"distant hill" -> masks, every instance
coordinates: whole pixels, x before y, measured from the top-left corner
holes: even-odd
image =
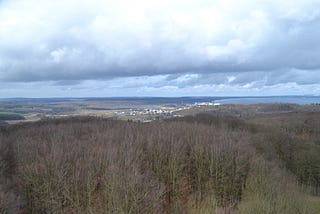
[[[17,114],[13,114],[9,113],[11,114],[7,113],[9,114],[0,114],[0,121],[11,120],[24,120],[25,118],[24,116]]]

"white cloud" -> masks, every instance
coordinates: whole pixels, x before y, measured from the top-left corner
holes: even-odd
[[[50,54],[55,62],[58,63],[59,63],[64,56],[66,52],[66,48],[59,48],[59,49],[52,51]]]

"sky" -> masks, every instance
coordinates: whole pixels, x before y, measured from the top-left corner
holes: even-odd
[[[139,96],[243,96],[298,95],[320,95],[320,0],[314,0],[177,0],[19,0],[0,0],[0,98],[13,97],[92,97]]]

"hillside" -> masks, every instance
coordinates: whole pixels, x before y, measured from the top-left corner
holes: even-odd
[[[320,177],[320,146],[319,142],[320,124],[320,113],[296,113],[264,115],[243,119],[230,116],[220,116],[203,114],[147,123],[114,120],[91,117],[82,117],[48,120],[0,127],[0,212],[41,213],[277,213],[281,214],[304,213],[319,213]]]

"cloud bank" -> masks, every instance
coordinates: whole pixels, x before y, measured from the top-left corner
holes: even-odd
[[[267,93],[274,94],[288,93],[287,88],[293,89],[292,93],[320,93],[320,2],[316,0],[286,1],[264,0],[246,0],[242,1],[232,0],[209,1],[205,0],[176,0],[172,1],[130,0],[107,1],[103,0],[52,0],[1,0],[0,5],[0,85],[0,92],[18,96],[30,87],[30,95],[35,85],[50,84],[46,91],[56,97],[67,87],[75,91],[70,95],[74,96],[84,88],[94,93],[101,89],[94,89],[93,85],[99,85],[107,91],[117,87],[125,95],[148,94],[165,95],[176,90],[176,95],[207,95],[212,92],[232,95],[240,91],[251,94]],[[13,86],[21,88],[12,91]]]

